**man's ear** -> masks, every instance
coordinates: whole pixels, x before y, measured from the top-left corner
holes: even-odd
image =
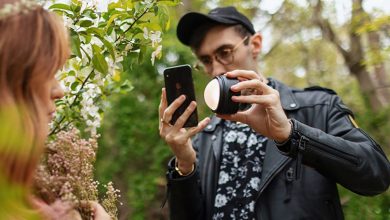
[[[262,47],[262,37],[260,33],[255,33],[255,34],[251,36],[250,41],[250,45],[252,49],[252,55],[254,59],[258,59],[257,58],[261,51]]]

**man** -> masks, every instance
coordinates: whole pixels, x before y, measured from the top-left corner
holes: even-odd
[[[232,97],[233,102],[250,103],[252,108],[230,115],[219,115],[202,120],[197,127],[186,129],[182,128],[184,123],[196,106],[195,101],[191,104],[174,125],[169,124],[172,114],[184,101],[186,97],[179,97],[168,107],[164,89],[159,111],[161,120],[159,128],[161,137],[167,142],[175,156],[169,163],[167,175],[168,185],[168,199],[171,219],[187,220],[192,219],[276,219],[343,219],[343,215],[336,184],[336,182],[358,194],[372,196],[386,191],[390,181],[390,167],[389,162],[379,145],[363,131],[355,126],[351,112],[333,91],[317,87],[308,88],[304,90],[293,89],[272,78],[265,78],[258,69],[257,61],[262,45],[262,36],[256,33],[251,22],[233,7],[212,9],[207,15],[193,12],[186,14],[180,19],[177,29],[177,36],[182,43],[191,47],[208,74],[212,77],[224,74],[228,77],[241,80],[230,89],[237,92],[244,91],[252,91],[249,95]]]

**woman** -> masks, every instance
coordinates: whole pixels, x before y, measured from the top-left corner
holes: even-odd
[[[66,213],[57,210],[66,210],[64,204],[47,205],[42,202],[32,198],[30,191],[35,170],[43,151],[43,147],[48,131],[48,125],[55,111],[55,100],[63,97],[63,92],[55,76],[58,69],[62,67],[69,55],[68,34],[59,18],[54,14],[44,9],[32,1],[24,0],[0,0],[0,137],[0,217],[7,219],[54,219],[65,218]],[[108,215],[98,203],[90,202],[95,212],[95,219],[109,219]]]

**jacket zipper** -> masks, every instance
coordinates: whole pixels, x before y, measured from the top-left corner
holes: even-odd
[[[308,140],[305,136],[301,135],[298,145],[298,150],[297,155],[295,161],[295,180],[299,180],[301,175],[302,162],[303,158],[302,151],[304,151],[306,148],[306,144],[308,141]]]
[[[309,140],[316,143],[315,147],[307,147],[309,146],[305,145],[306,150],[308,149],[314,151],[320,152],[324,152],[325,154],[324,153],[325,156],[330,157],[341,160],[342,162],[346,162],[345,161],[352,164],[356,166],[358,165],[358,159],[353,156],[339,151],[340,150],[334,149],[319,142],[309,138],[305,137],[305,139]],[[303,150],[305,149],[301,149],[299,150]]]

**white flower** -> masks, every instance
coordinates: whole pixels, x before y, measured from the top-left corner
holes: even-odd
[[[249,146],[249,147],[258,143],[256,135],[252,133],[249,137],[247,145]]]
[[[64,94],[68,94],[71,90],[71,88],[65,85],[65,81],[61,80],[60,83],[60,85],[62,89],[64,92]]]
[[[67,76],[64,80],[66,83],[71,84],[74,82],[75,82],[76,79],[75,76]]]
[[[238,176],[243,177],[245,177],[247,175],[248,169],[246,166],[241,166],[237,169],[238,173]]]
[[[93,71],[93,67],[89,66],[87,66],[81,69],[82,70],[77,71],[77,76],[80,78],[85,78]]]
[[[234,167],[238,167],[238,162],[241,160],[239,156],[234,156],[234,157],[232,161],[234,165]]]
[[[224,213],[215,213],[213,216],[213,220],[222,220],[224,216]]]
[[[86,124],[88,124],[86,125],[90,127],[86,128],[86,131],[90,131],[91,132],[91,136],[96,136],[97,132],[97,128],[100,127],[100,120],[96,120],[92,121],[91,120],[87,120]]]
[[[73,23],[73,20],[67,16],[63,16],[63,21],[65,26],[69,29],[76,29],[76,28]]]
[[[96,73],[96,74],[94,78],[94,83],[98,86],[99,90],[98,90],[100,95],[101,91],[99,87],[103,87],[104,86],[105,78],[102,78],[102,74],[101,74],[97,72]]]
[[[148,40],[149,36],[147,27],[144,27],[143,30],[144,31],[143,36],[146,40],[147,38]]]
[[[227,194],[229,194],[233,197],[237,196],[236,195],[236,189],[232,187],[227,187],[226,190],[227,190]]]
[[[238,136],[237,139],[237,143],[242,144],[247,140],[247,139],[246,135],[242,132],[238,132],[237,135]]]
[[[236,140],[237,136],[236,132],[234,131],[229,131],[225,138],[225,141],[228,142],[232,142]]]
[[[93,105],[93,99],[89,97],[87,93],[83,93],[82,96],[83,98],[81,102],[81,105],[84,106],[84,107]]]
[[[257,190],[259,189],[260,179],[261,178],[255,177],[250,180],[250,185],[253,189]]]
[[[145,0],[140,3],[142,3],[146,5],[146,7],[151,7],[153,2],[153,0]]]
[[[220,207],[225,206],[227,202],[227,199],[225,195],[217,194],[215,200],[215,207],[219,208]]]
[[[96,106],[89,106],[84,109],[88,112],[88,114],[93,117],[94,117],[98,115],[98,110],[100,109]]]
[[[253,201],[252,200],[249,204],[249,210],[252,212],[254,212],[254,208],[255,202]]]
[[[249,192],[251,192],[249,188],[245,188],[244,190],[243,188],[243,197],[247,198],[251,196],[251,193]]]
[[[162,46],[160,44],[153,53],[152,51],[151,59],[152,65],[154,65],[155,59],[155,58],[160,56],[162,50]]]
[[[91,127],[96,127],[94,128],[99,127],[100,127],[100,121],[98,120],[90,121],[92,120],[88,120],[87,119],[86,124]]]
[[[159,44],[162,40],[161,36],[161,32],[159,31],[151,31],[149,35],[149,37],[152,42],[152,47],[154,47],[158,45],[158,42]]]
[[[97,1],[97,11],[100,12],[106,12],[108,7],[109,2],[105,0],[106,1]]]
[[[128,43],[125,48],[125,51],[130,51],[133,47],[132,43]]]
[[[218,182],[218,184],[222,185],[220,184],[226,184],[224,183],[228,182],[229,178],[229,176],[226,172],[222,171],[221,170]]]
[[[262,168],[263,167],[259,164],[261,163],[256,163],[253,167],[253,169],[252,167],[253,172],[261,172]]]
[[[261,150],[260,151],[260,155],[263,156],[267,153],[266,152]]]

